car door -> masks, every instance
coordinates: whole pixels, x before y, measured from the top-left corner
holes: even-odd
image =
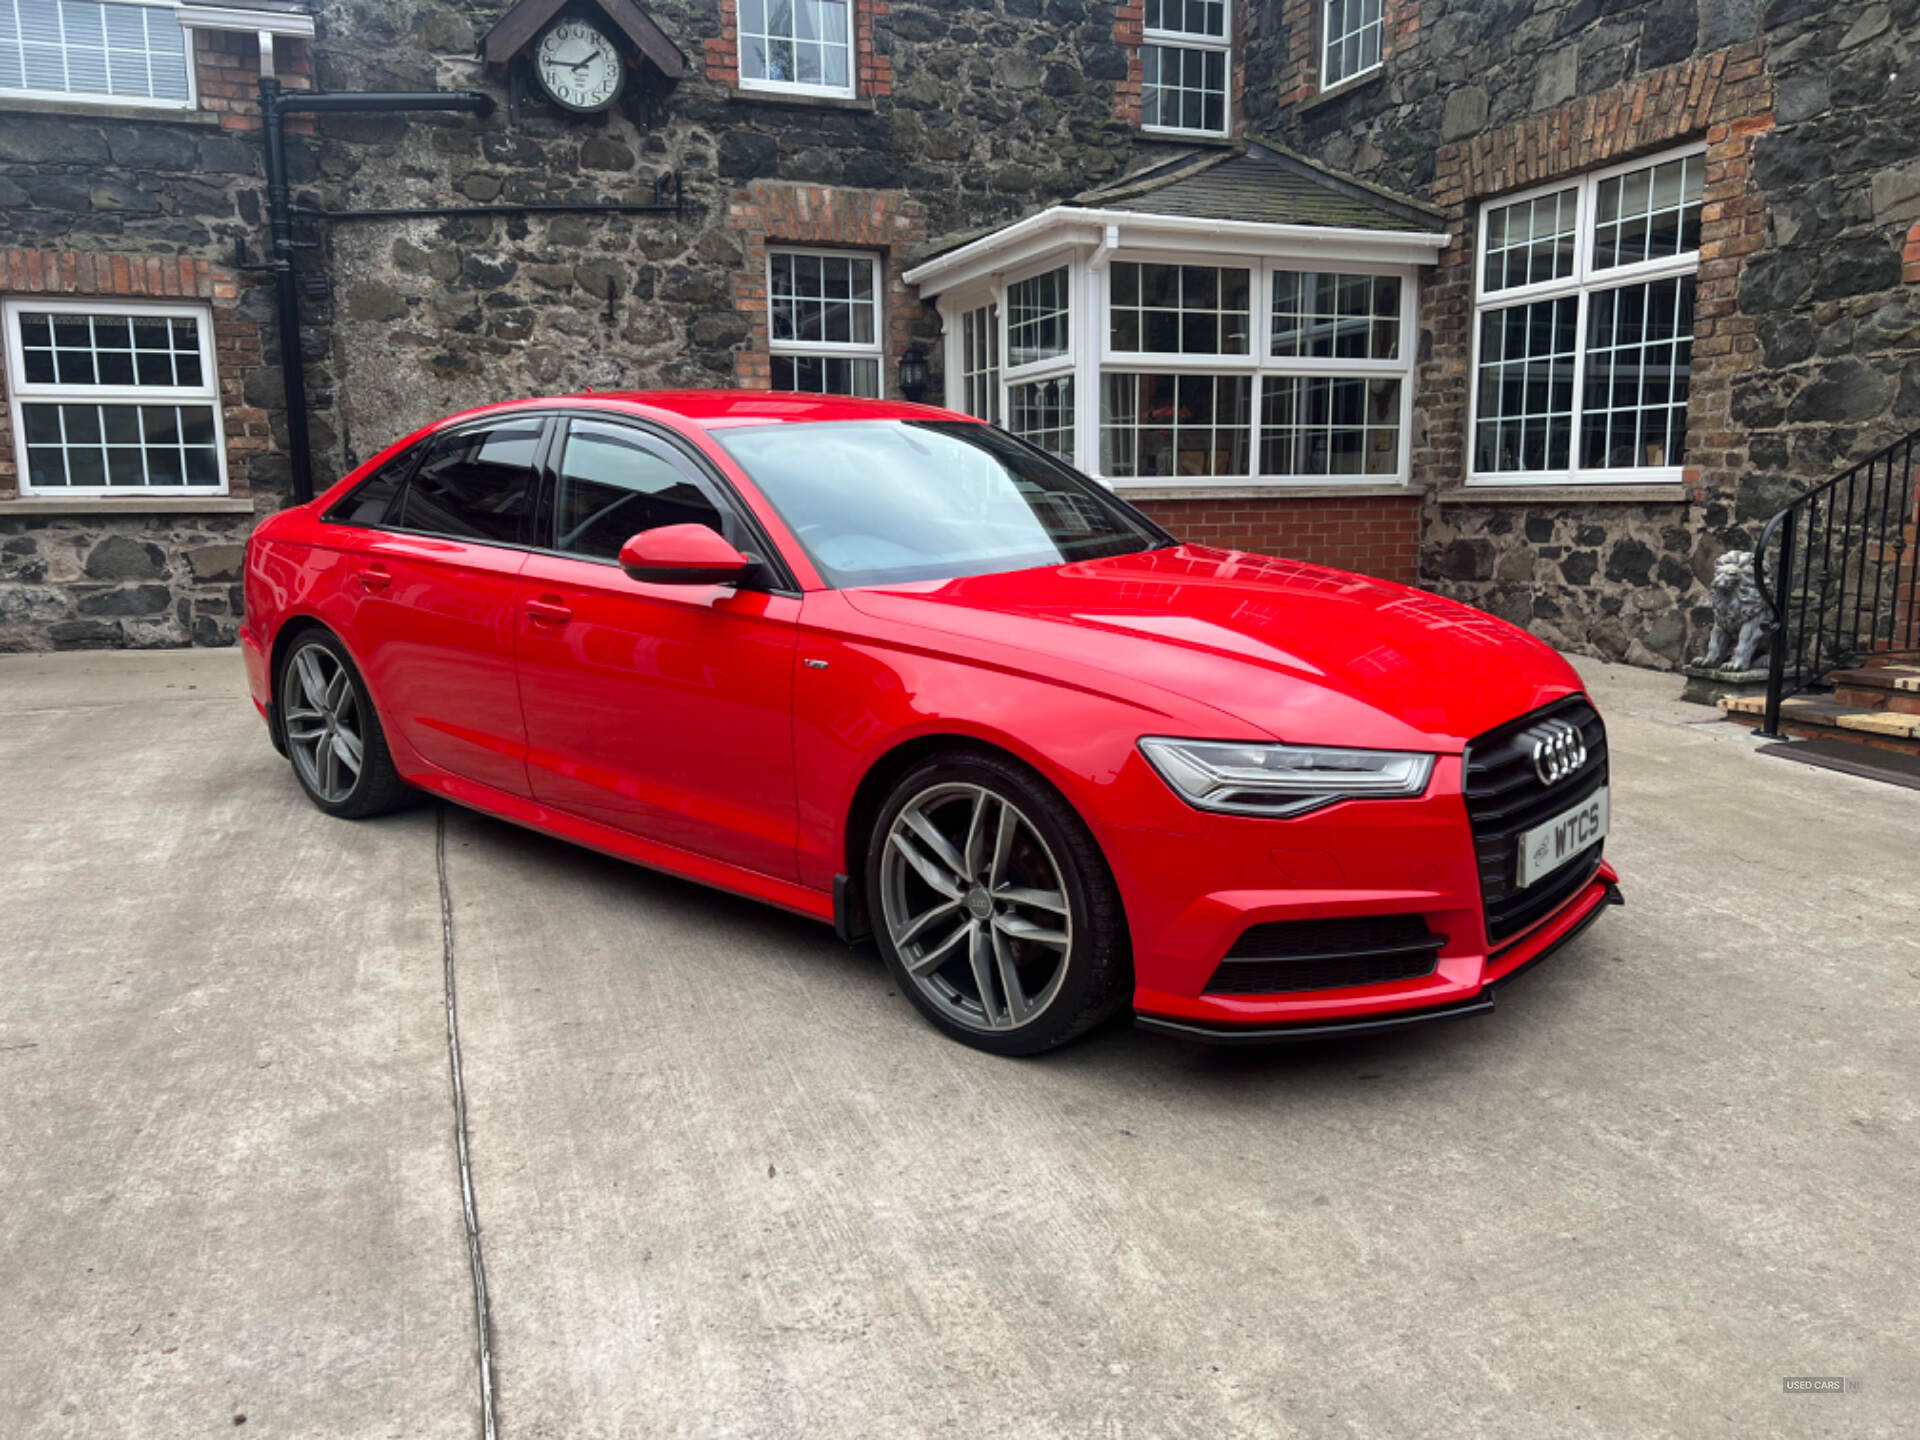
[[[541,520],[542,543],[520,576],[517,651],[533,793],[545,803],[661,842],[779,878],[794,877],[796,809],[791,741],[791,693],[799,596],[769,589],[639,583],[618,568],[618,550],[634,533],[668,524],[704,523],[751,551],[743,520],[701,463],[667,439],[639,427],[611,420],[576,418],[566,421],[547,473]]]
[[[460,426],[429,438],[380,526],[358,536],[347,586],[359,596],[349,639],[388,730],[430,764],[464,778],[523,797],[530,794],[525,762],[526,736],[514,670],[515,600],[534,494],[534,462],[548,422],[543,416],[515,413]]]

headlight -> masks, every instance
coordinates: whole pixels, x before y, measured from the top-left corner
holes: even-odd
[[[1274,817],[1295,816],[1345,799],[1414,797],[1424,792],[1435,758],[1429,754],[1260,743],[1218,742],[1147,737],[1138,741],[1141,751],[1165,781],[1190,804],[1203,810]]]

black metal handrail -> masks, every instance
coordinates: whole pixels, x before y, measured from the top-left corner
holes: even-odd
[[[1798,497],[1767,520],[1753,554],[1754,578],[1773,620],[1763,737],[1778,739],[1782,703],[1787,696],[1817,684],[1829,674],[1875,655],[1915,654],[1920,637],[1920,545],[1915,545],[1916,501],[1914,462],[1920,431],[1914,431]],[[1778,551],[1770,583],[1767,562],[1770,547]]]

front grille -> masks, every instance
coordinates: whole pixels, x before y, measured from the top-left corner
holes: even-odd
[[[1409,914],[1320,920],[1271,922],[1252,926],[1237,939],[1204,989],[1207,994],[1269,994],[1375,985],[1431,975],[1446,937],[1430,932],[1422,916]]]
[[[1464,792],[1473,833],[1489,942],[1494,945],[1545,919],[1585,887],[1599,867],[1603,845],[1597,843],[1558,870],[1523,890],[1518,888],[1518,838],[1523,832],[1573,807],[1608,782],[1606,731],[1601,718],[1583,696],[1572,696],[1502,726],[1474,740],[1466,750]],[[1542,785],[1534,768],[1533,748],[1544,722],[1557,719],[1574,724],[1585,741],[1588,756],[1579,770],[1551,786]]]

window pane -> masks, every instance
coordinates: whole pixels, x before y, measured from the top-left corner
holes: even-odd
[[[188,97],[184,34],[175,11],[167,7],[106,3],[89,0],[6,0],[0,11],[0,86],[88,96],[183,101]]]
[[[1202,50],[1149,44],[1142,47],[1142,121],[1149,126],[1224,133],[1226,128],[1226,52],[1219,50]]]
[[[1473,468],[1476,474],[1568,469],[1577,298],[1563,297],[1481,314],[1481,346],[1476,384],[1476,429]]]
[[[1272,352],[1277,357],[1301,357],[1388,360],[1399,358],[1401,282],[1397,277],[1285,271],[1275,273],[1274,306],[1271,320]]]
[[[1580,463],[1584,468],[1607,469],[1672,466],[1684,464],[1686,407],[1689,392],[1695,277],[1686,276],[1594,293],[1589,302],[1584,409]]]
[[[1249,474],[1251,427],[1251,378],[1231,376],[1108,373],[1103,376],[1101,420],[1101,472],[1116,479],[1161,476],[1244,476]]]
[[[718,532],[725,530],[721,514],[700,488],[680,468],[645,444],[633,431],[615,425],[577,421],[571,426],[556,490],[556,549],[611,561],[626,541],[639,532],[667,525],[700,523]]]
[[[406,528],[454,537],[512,543],[518,541],[530,493],[531,464],[542,426],[535,420],[519,420],[462,430],[431,441],[429,451],[406,491],[403,522]]]
[[[848,0],[743,0],[738,13],[741,76],[743,80],[842,90],[849,88],[851,43]]]
[[[1014,367],[1065,354],[1069,346],[1068,270],[1065,266],[1014,284],[1008,288],[1008,363]]]
[[[1251,273],[1244,269],[1151,263],[1115,262],[1112,266],[1109,348],[1122,353],[1247,354],[1249,348]]]
[[[1482,291],[1489,292],[1565,278],[1573,274],[1577,191],[1572,188],[1486,211],[1485,259],[1482,280]]]
[[[391,459],[360,484],[328,514],[327,519],[343,523],[378,526],[398,517],[392,513],[407,473],[421,452],[417,446]]]
[[[1009,391],[1009,431],[1069,463],[1073,460],[1075,423],[1073,382],[1071,377],[1061,377],[1011,387]]]
[[[1379,64],[1383,46],[1383,13],[1379,0],[1327,0],[1324,10],[1324,34],[1322,88],[1332,87]]]
[[[1390,378],[1269,376],[1263,381],[1260,473],[1279,478],[1343,475],[1394,476],[1400,469],[1401,380]]]
[[[880,395],[879,362],[877,358],[861,358],[819,355],[792,355],[776,353],[772,358],[772,389],[782,391],[840,394],[876,398]]]
[[[991,306],[974,309],[963,316],[963,343],[961,408],[967,413],[996,424],[999,420],[999,373],[997,339],[997,310]]]
[[[1699,216],[1703,205],[1705,162],[1701,155],[1683,157],[1602,180],[1596,188],[1596,225],[1592,263],[1595,270],[1671,257],[1699,249]]]

